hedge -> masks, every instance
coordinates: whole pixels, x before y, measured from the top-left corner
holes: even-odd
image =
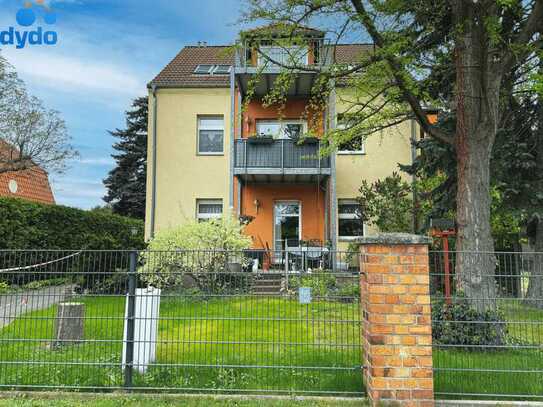
[[[77,249],[100,250],[124,250],[144,247],[144,225],[142,221],[121,216],[101,211],[87,211],[64,206],[34,203],[12,198],[0,198],[0,249],[52,249],[68,250]]]

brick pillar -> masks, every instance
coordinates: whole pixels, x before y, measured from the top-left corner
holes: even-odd
[[[431,311],[430,302],[428,246],[430,240],[425,237],[403,234],[382,234],[360,239],[361,266],[361,299],[363,323],[364,371],[367,393],[373,404],[392,402],[404,406],[434,406],[432,359]]]

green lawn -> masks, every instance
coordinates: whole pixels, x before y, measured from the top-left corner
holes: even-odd
[[[71,394],[53,395],[27,395],[0,399],[0,407],[48,407],[52,405],[59,407],[85,407],[89,405],[96,407],[171,407],[175,406],[192,407],[311,407],[344,407],[364,406],[368,404],[359,400],[328,400],[310,399],[306,400],[284,399],[227,398],[191,397],[169,397],[129,396],[111,396],[105,395],[90,397]]]
[[[436,392],[449,393],[467,393],[492,395],[484,398],[505,398],[499,396],[510,395],[509,399],[543,400],[543,311],[523,305],[519,300],[502,300],[499,307],[503,311],[508,324],[508,332],[513,345],[518,347],[514,350],[508,348],[504,349],[486,348],[478,352],[455,349],[440,349],[434,350],[434,368],[438,368],[435,377],[435,386]],[[463,369],[462,371],[456,370],[439,370],[439,368],[450,369]]]
[[[265,297],[237,297],[206,300],[189,300],[180,296],[172,296],[161,300],[157,363],[143,375],[135,375],[134,384],[141,387],[168,387],[187,390],[255,391],[293,393],[363,393],[361,370],[352,368],[361,365],[358,305],[333,302],[314,302],[309,305],[301,305],[295,300]],[[56,350],[50,349],[50,340],[53,336],[55,307],[27,314],[19,318],[0,331],[1,357],[4,362],[31,362],[22,364],[1,364],[0,369],[0,383],[24,386],[120,387],[124,383],[120,366],[123,328],[124,297],[91,298],[86,297],[80,300],[86,304],[85,337],[89,342]],[[26,338],[25,343],[16,340]]]
[[[347,304],[328,301],[314,302],[310,305],[301,305],[294,299],[263,297],[237,297],[206,300],[188,300],[180,295],[162,299],[156,364],[143,375],[135,375],[134,386],[156,388],[170,387],[182,391],[264,392],[294,394],[312,393],[361,395],[363,389],[360,370],[351,369],[361,363],[359,323],[358,304]],[[120,361],[124,308],[124,297],[82,298],[86,306],[85,336],[88,343],[50,350],[56,307],[24,315],[0,331],[0,358],[6,362],[25,362],[22,364],[0,364],[0,383],[17,386],[49,386],[95,388],[119,388],[123,383]],[[438,349],[434,350],[435,390],[444,398],[454,397],[454,393],[482,393],[491,398],[495,395],[542,396],[543,391],[543,313],[516,302],[502,303],[507,320],[524,322],[509,324],[508,329],[515,341],[530,348],[471,351],[455,349]]]

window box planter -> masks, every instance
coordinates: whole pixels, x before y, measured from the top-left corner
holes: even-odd
[[[246,141],[250,144],[271,144],[274,142],[274,138],[271,136],[257,136],[255,137],[249,137]]]
[[[314,145],[319,143],[320,139],[316,137],[304,137],[306,138],[301,138],[299,139],[299,143],[303,145]]]

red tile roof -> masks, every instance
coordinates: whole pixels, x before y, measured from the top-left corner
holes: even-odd
[[[229,87],[230,83],[230,79],[229,75],[209,75],[195,74],[194,71],[198,65],[206,64],[217,65],[234,65],[234,49],[230,46],[187,46],[181,50],[175,58],[149,83],[158,87],[214,88],[222,88]],[[339,63],[350,63],[354,62],[365,52],[370,52],[374,49],[372,44],[340,44],[336,46],[336,61]]]
[[[50,186],[47,173],[39,167],[35,167],[30,169],[13,172],[8,172],[0,173],[0,197],[6,197],[19,198],[31,201],[49,204],[55,204],[55,200]]]
[[[193,74],[197,65],[206,64],[215,64],[234,65],[234,56],[233,51],[230,46],[187,46],[181,50],[177,56],[159,73],[151,83],[159,87],[163,86],[168,87],[229,87],[230,79],[230,75],[209,75]]]
[[[33,167],[24,170],[14,171],[0,172],[0,197],[6,197],[19,198],[31,201],[50,204],[55,204],[55,200],[49,182],[47,172],[35,164]],[[0,154],[9,160],[19,155],[19,151],[0,138]]]
[[[335,46],[335,58],[337,63],[343,64],[347,64],[356,62],[364,53],[372,52],[374,49],[374,44],[339,44]]]

